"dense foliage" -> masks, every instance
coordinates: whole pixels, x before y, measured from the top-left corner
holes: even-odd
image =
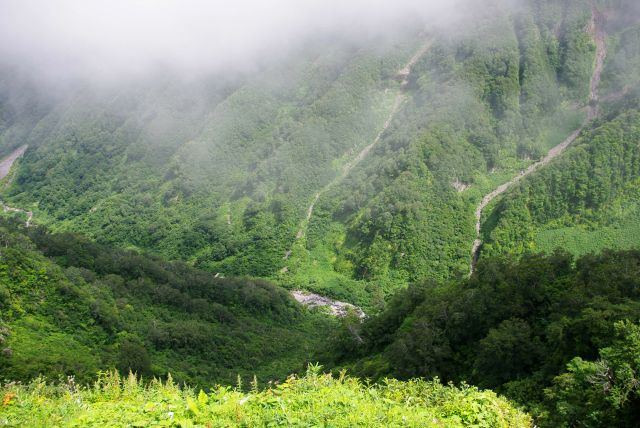
[[[524,252],[540,250],[552,252],[555,247],[564,248],[580,255],[606,248],[636,248],[640,239],[640,195],[637,190],[640,177],[640,112],[626,109],[623,113],[615,114],[594,125],[563,157],[526,180],[500,202],[485,223],[485,232],[489,242],[483,249],[484,255],[507,254],[520,254]]]
[[[510,403],[491,392],[464,385],[460,387],[444,386],[437,382],[412,381],[406,382],[390,380],[378,385],[367,385],[355,379],[343,375],[336,379],[328,375],[319,375],[317,368],[311,368],[303,378],[291,377],[281,384],[262,390],[254,389],[249,393],[227,387],[216,387],[208,393],[177,388],[171,381],[166,383],[154,382],[144,385],[131,375],[126,379],[112,373],[104,374],[92,388],[79,388],[72,382],[55,385],[47,384],[39,378],[26,386],[11,384],[0,389],[3,402],[0,406],[0,424],[11,426],[41,426],[45,420],[48,426],[84,427],[121,426],[221,427],[236,426],[276,426],[297,427],[320,426],[345,427],[365,426],[408,427],[461,427],[465,426],[508,427],[532,427],[530,417],[513,407]]]
[[[499,202],[483,225],[486,244],[482,255],[519,254],[529,251],[542,251],[550,253],[556,248],[565,249],[576,255],[598,252],[605,248],[623,249],[637,248],[640,237],[640,200],[637,190],[640,177],[639,161],[638,92],[640,53],[638,43],[640,9],[626,0],[601,2],[606,9],[607,61],[602,75],[601,94],[601,118],[590,125],[562,158],[529,177]]]
[[[306,312],[283,290],[263,280],[214,278],[212,274],[194,269],[182,263],[172,263],[131,252],[104,247],[72,234],[52,234],[40,227],[25,232],[4,221],[0,227],[1,252],[0,267],[0,377],[13,380],[27,380],[42,374],[54,379],[59,376],[74,375],[81,383],[92,379],[100,369],[116,368],[127,374],[130,368],[141,375],[165,377],[170,371],[177,381],[198,384],[233,382],[238,374],[247,377],[257,374],[261,380],[280,379],[302,368],[333,322],[327,317]]]
[[[589,412],[594,412],[596,405],[603,408],[603,414],[593,416],[601,424],[608,417],[636,414],[639,410],[634,383],[638,364],[637,343],[622,344],[613,340],[615,333],[614,323],[623,320],[640,321],[640,251],[628,251],[586,256],[574,262],[570,255],[559,253],[546,257],[538,255],[524,256],[519,262],[486,260],[479,265],[477,273],[468,281],[439,284],[432,282],[418,283],[395,295],[384,312],[360,325],[351,321],[332,342],[338,344],[331,353],[338,365],[347,366],[360,375],[376,378],[390,376],[405,379],[421,376],[429,378],[436,376],[446,381],[466,380],[485,388],[494,388],[530,408],[538,416],[553,415],[561,420],[587,422]],[[619,388],[618,398],[608,396],[608,390],[595,394],[600,381],[580,378],[576,370],[595,370],[593,366],[584,367],[576,357],[593,361],[599,356],[611,364],[612,370],[620,370],[620,375],[611,378],[611,388]],[[561,403],[568,399],[577,407],[582,393],[600,401],[594,404],[584,403],[583,408],[568,409]],[[568,363],[571,374],[561,376],[547,397],[544,393]],[[637,341],[637,328],[626,325],[630,336],[622,341]],[[581,382],[580,389],[570,390],[569,382]],[[556,415],[560,408],[567,410],[565,414]]]
[[[103,244],[138,248],[224,274],[268,277],[282,284],[310,288],[371,306],[398,286],[427,277],[445,279],[465,273],[470,260],[469,247],[474,237],[473,210],[480,196],[556,144],[580,124],[593,65],[594,48],[590,31],[591,9],[589,0],[530,1],[516,8],[501,0],[484,3],[455,26],[460,31],[422,35],[410,26],[390,37],[347,43],[312,39],[277,63],[264,64],[248,76],[209,76],[186,83],[167,74],[147,82],[129,82],[115,89],[86,86],[42,100],[31,82],[20,82],[14,70],[0,71],[7,79],[0,79],[0,148],[4,151],[25,143],[30,145],[6,194],[14,205],[34,210],[36,219],[54,229],[81,232]],[[341,169],[381,132],[399,93],[405,98],[377,146],[341,181]],[[400,89],[397,72],[428,38],[432,48],[412,66],[408,85]],[[331,185],[321,196],[304,237],[296,241],[296,234],[316,193]]]
[[[567,366],[567,372],[555,378],[553,386],[545,391],[549,411],[541,417],[547,423],[554,426],[565,427],[580,425],[587,427],[610,426],[635,426],[640,416],[640,347],[640,326],[629,322],[617,322],[615,326],[616,339],[610,347],[600,349],[598,361],[585,361],[579,357],[574,358]]]
[[[346,290],[356,288],[353,281],[364,281],[369,299],[365,304],[375,307],[378,297],[406,282],[429,278],[442,279],[453,278],[468,273],[471,244],[474,238],[474,209],[482,194],[503,181],[563,139],[579,125],[593,67],[594,48],[589,28],[591,10],[588,2],[558,2],[550,1],[522,7],[515,12],[489,3],[476,12],[473,23],[453,36],[436,39],[430,51],[415,66],[408,99],[375,149],[341,184],[321,198],[315,209],[300,259],[289,262],[289,271],[296,282],[343,298]],[[579,107],[569,107],[567,100]]]
[[[111,86],[78,85],[51,94],[18,70],[0,63],[0,156],[28,143],[29,148],[0,186],[3,202],[34,212],[37,226],[25,229],[11,211],[0,223],[0,377],[7,380],[0,397],[0,425],[28,426],[50,422],[61,425],[204,426],[246,425],[529,426],[532,420],[493,392],[438,383],[467,382],[502,393],[531,412],[539,426],[633,426],[640,417],[640,109],[640,9],[633,0],[491,0],[472,7],[453,32],[428,32],[410,25],[387,37],[305,41],[281,57],[236,76],[208,75],[188,80],[163,72],[144,82],[134,80]],[[468,279],[471,245],[476,236],[474,212],[483,196],[516,175],[581,126],[593,83],[596,25],[606,32],[607,57],[596,105],[600,112],[562,156],[525,178],[483,211],[481,259],[476,272]],[[302,308],[277,284],[289,288],[305,288],[363,306],[372,317],[335,319]],[[260,391],[257,381],[282,380],[314,360],[381,382],[373,386],[341,374],[338,380],[312,371]],[[430,46],[404,77],[399,71],[422,46]],[[243,387],[208,387],[232,384],[238,375]],[[121,378],[132,370],[145,379]],[[198,395],[184,385],[206,388]]]

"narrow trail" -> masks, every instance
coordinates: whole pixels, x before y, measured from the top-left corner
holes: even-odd
[[[24,145],[17,149],[9,155],[0,161],[0,180],[4,179],[9,173],[14,163],[18,159],[23,155],[26,150],[28,146]],[[33,213],[19,208],[15,208],[7,205],[4,202],[0,201],[0,205],[4,212],[8,212],[23,213],[27,215],[27,219],[25,223],[26,228],[30,226],[33,218]]]
[[[391,110],[386,119],[380,131],[372,142],[361,150],[356,156],[343,166],[342,170],[339,176],[338,176],[316,193],[311,203],[296,235],[296,239],[302,238],[305,234],[308,223],[312,216],[316,204],[322,195],[337,185],[348,176],[351,171],[356,166],[367,156],[374,146],[378,144],[382,136],[392,122],[400,107],[407,97],[404,91],[409,83],[408,78],[413,67],[417,62],[429,49],[433,42],[429,40],[419,48],[404,66],[397,73],[395,77],[401,81],[400,91],[395,98]]]
[[[505,192],[522,179],[559,156],[567,147],[575,141],[587,124],[598,116],[599,88],[604,62],[607,54],[606,45],[606,34],[604,30],[603,14],[592,5],[592,16],[590,28],[596,47],[595,63],[590,84],[590,96],[587,117],[580,127],[572,133],[562,142],[553,148],[540,160],[530,165],[513,178],[484,196],[475,211],[476,225],[475,224],[476,238],[473,243],[471,254],[472,258],[470,269],[470,275],[474,272],[477,264],[482,243],[481,236],[481,220],[484,209],[497,197]]]

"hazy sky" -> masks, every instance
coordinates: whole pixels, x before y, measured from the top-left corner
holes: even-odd
[[[253,59],[293,45],[297,41],[311,34],[336,33],[352,36],[392,30],[403,18],[420,16],[430,21],[439,20],[455,14],[457,8],[447,0],[227,0],[0,0],[0,56],[5,61],[52,73],[88,75],[108,75],[143,72],[151,66],[165,64],[187,72],[250,64]]]

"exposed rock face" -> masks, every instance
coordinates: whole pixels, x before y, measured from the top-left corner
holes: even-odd
[[[352,304],[335,300],[312,293],[306,291],[294,290],[290,293],[298,302],[306,306],[313,307],[328,307],[333,315],[340,317],[346,316],[350,311],[354,311],[361,320],[367,316],[362,310],[362,309]]]
[[[456,178],[455,180],[451,182],[451,184],[456,190],[459,193],[464,191],[470,187],[470,185],[466,183],[460,181]]]
[[[0,161],[0,179],[4,179],[9,173],[12,167],[16,160],[22,156],[26,150],[28,146],[24,145],[17,149],[12,153],[8,156]],[[4,212],[10,212],[23,213],[27,215],[27,219],[25,225],[27,228],[31,225],[33,214],[31,211],[28,211],[18,208],[11,207],[7,205],[0,201],[0,208],[2,208]]]
[[[27,148],[27,146],[25,145],[16,150],[8,156],[1,161],[0,162],[0,180],[7,176],[11,168],[15,161],[23,155]]]

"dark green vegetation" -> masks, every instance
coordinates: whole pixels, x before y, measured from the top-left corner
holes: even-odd
[[[457,382],[464,379],[484,388],[491,388],[528,407],[540,426],[634,426],[640,415],[640,326],[636,323],[640,318],[640,251],[628,251],[586,256],[575,261],[571,256],[560,253],[547,257],[537,255],[525,256],[518,262],[486,259],[478,265],[477,273],[468,281],[442,284],[431,282],[418,283],[395,295],[384,312],[360,325],[351,321],[332,342],[338,344],[331,354],[339,366],[347,367],[358,375],[379,379],[384,376],[407,379],[419,376]]]
[[[130,369],[144,376],[166,377],[169,371],[175,380],[193,385],[210,385],[214,383],[234,383],[238,374],[248,379],[255,374],[263,381],[282,379],[292,372],[302,369],[333,323],[322,314],[310,314],[293,301],[287,292],[263,280],[213,278],[212,274],[196,270],[180,262],[171,263],[132,252],[103,247],[74,234],[51,234],[41,227],[24,231],[13,223],[3,222],[0,226],[0,314],[0,379],[27,380],[44,373],[52,379],[73,374],[80,383],[92,380],[100,369],[116,368],[127,374]]]
[[[0,423],[11,426],[28,426],[32,427],[49,426],[81,427],[126,426],[142,427],[153,426],[190,427],[271,426],[301,427],[316,426],[348,427],[361,426],[410,427],[451,427],[480,426],[507,428],[532,426],[530,417],[490,391],[480,391],[472,387],[443,386],[437,381],[428,382],[420,381],[403,382],[391,380],[381,385],[365,385],[356,379],[343,376],[335,380],[328,375],[319,375],[317,368],[310,368],[304,378],[291,377],[280,385],[261,391],[254,389],[249,393],[226,387],[217,388],[209,393],[178,389],[173,383],[153,382],[149,385],[142,385],[135,377],[123,378],[114,373],[105,374],[93,388],[79,388],[74,384],[48,385],[39,379],[26,386],[9,385],[0,389],[5,402],[0,417]]]
[[[627,322],[615,323],[616,338],[610,346],[599,351],[599,359],[595,361],[585,361],[578,357],[574,358],[567,366],[567,372],[555,378],[553,386],[546,391],[550,408],[544,419],[555,426],[570,425],[574,426],[581,422],[586,426],[635,426],[640,416],[639,403],[640,395],[638,374],[640,370],[640,326]]]
[[[521,254],[527,251],[545,251],[549,253],[559,246],[579,255],[608,248],[637,248],[640,241],[640,196],[638,192],[640,180],[640,113],[634,109],[628,109],[621,113],[615,113],[594,124],[563,157],[524,181],[509,196],[501,201],[485,223],[484,231],[488,239],[482,254]]]

